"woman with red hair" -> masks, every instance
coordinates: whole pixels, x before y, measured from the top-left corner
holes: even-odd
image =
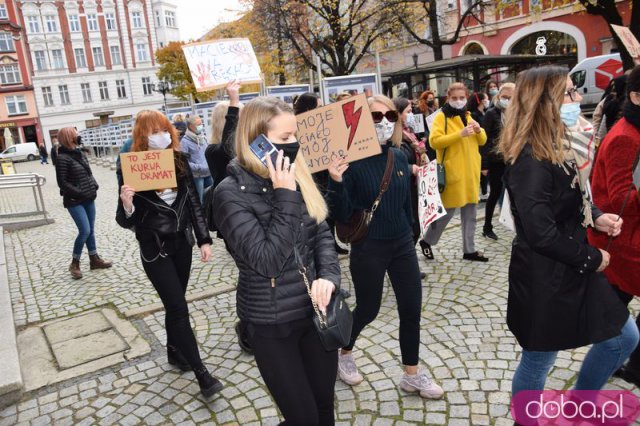
[[[187,159],[180,151],[180,143],[175,129],[167,118],[159,111],[141,111],[137,116],[133,133],[132,152],[172,149],[174,155],[177,186],[173,188],[137,192],[131,187],[120,182],[120,191],[116,219],[120,226],[134,230],[140,247],[140,255],[145,272],[161,299],[166,311],[165,320],[168,362],[184,371],[193,370],[198,381],[203,396],[209,397],[222,389],[222,384],[208,372],[200,357],[196,339],[189,321],[188,305],[185,297],[192,261],[192,247],[196,241],[200,248],[201,260],[206,263],[211,255],[211,240],[192,174]]]

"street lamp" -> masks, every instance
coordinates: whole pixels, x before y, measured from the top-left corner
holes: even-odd
[[[154,86],[153,90],[163,95],[164,112],[167,113],[166,95],[170,90],[170,83],[164,80],[159,80]]]
[[[414,66],[417,70],[418,66],[418,54],[416,53],[415,52],[412,56]]]

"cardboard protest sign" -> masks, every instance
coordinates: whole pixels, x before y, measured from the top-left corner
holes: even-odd
[[[125,184],[131,186],[137,191],[157,190],[177,187],[174,158],[174,153],[172,149],[158,150],[126,153],[120,154],[121,167],[124,181]]]
[[[640,64],[640,42],[636,38],[629,28],[623,26],[615,25],[611,25],[611,26],[619,37],[623,43],[625,47],[636,64]]]
[[[421,231],[423,238],[430,224],[442,217],[446,215],[446,211],[442,203],[438,189],[437,168],[437,163],[435,159],[426,165],[419,168],[418,175],[418,212]]]
[[[195,87],[198,92],[225,87],[230,81],[237,80],[243,83],[258,83],[262,82],[260,66],[249,39],[224,39],[187,44],[182,47],[188,64]]]
[[[348,163],[381,153],[381,148],[378,141],[373,121],[366,96],[362,94],[296,116],[298,130],[297,135],[300,145],[300,149],[312,173],[327,169],[332,161],[341,156],[346,156]]]

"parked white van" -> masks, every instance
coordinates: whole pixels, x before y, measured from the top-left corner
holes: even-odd
[[[34,142],[27,142],[13,145],[5,150],[0,154],[0,159],[9,159],[13,161],[21,161],[23,160],[32,161],[39,158],[39,152],[37,144]]]
[[[619,76],[623,74],[623,64],[619,53],[586,58],[576,65],[569,73],[575,87],[583,98],[581,105],[583,111],[592,111],[600,100],[611,79]]]

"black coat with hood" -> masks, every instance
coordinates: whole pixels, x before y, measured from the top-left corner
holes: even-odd
[[[92,173],[89,162],[84,153],[78,148],[74,149],[70,149],[60,145],[58,149],[58,154],[56,160],[56,177],[60,192],[63,197],[63,206],[67,208],[79,205],[87,201],[91,201],[96,199],[99,186]]]
[[[142,243],[162,244],[163,242],[183,235],[192,246],[197,241],[198,246],[212,243],[202,208],[189,165],[183,153],[175,152],[175,157],[177,180],[177,195],[175,201],[170,205],[161,199],[154,190],[137,192],[133,199],[134,210],[131,216],[127,218],[122,201],[119,196],[116,217],[117,224],[125,228],[134,229],[138,240]],[[196,240],[192,237],[195,232]]]
[[[223,232],[239,271],[237,294],[237,311],[240,319],[256,325],[278,325],[309,318],[313,315],[312,305],[294,255],[295,244],[305,266],[310,285],[315,279],[322,278],[334,283],[338,290],[340,282],[340,270],[333,237],[326,222],[318,223],[308,213],[301,192],[281,188],[274,189],[271,181],[258,176],[241,167],[235,159],[228,165],[228,176],[216,189],[214,195],[214,218],[219,230]]]

